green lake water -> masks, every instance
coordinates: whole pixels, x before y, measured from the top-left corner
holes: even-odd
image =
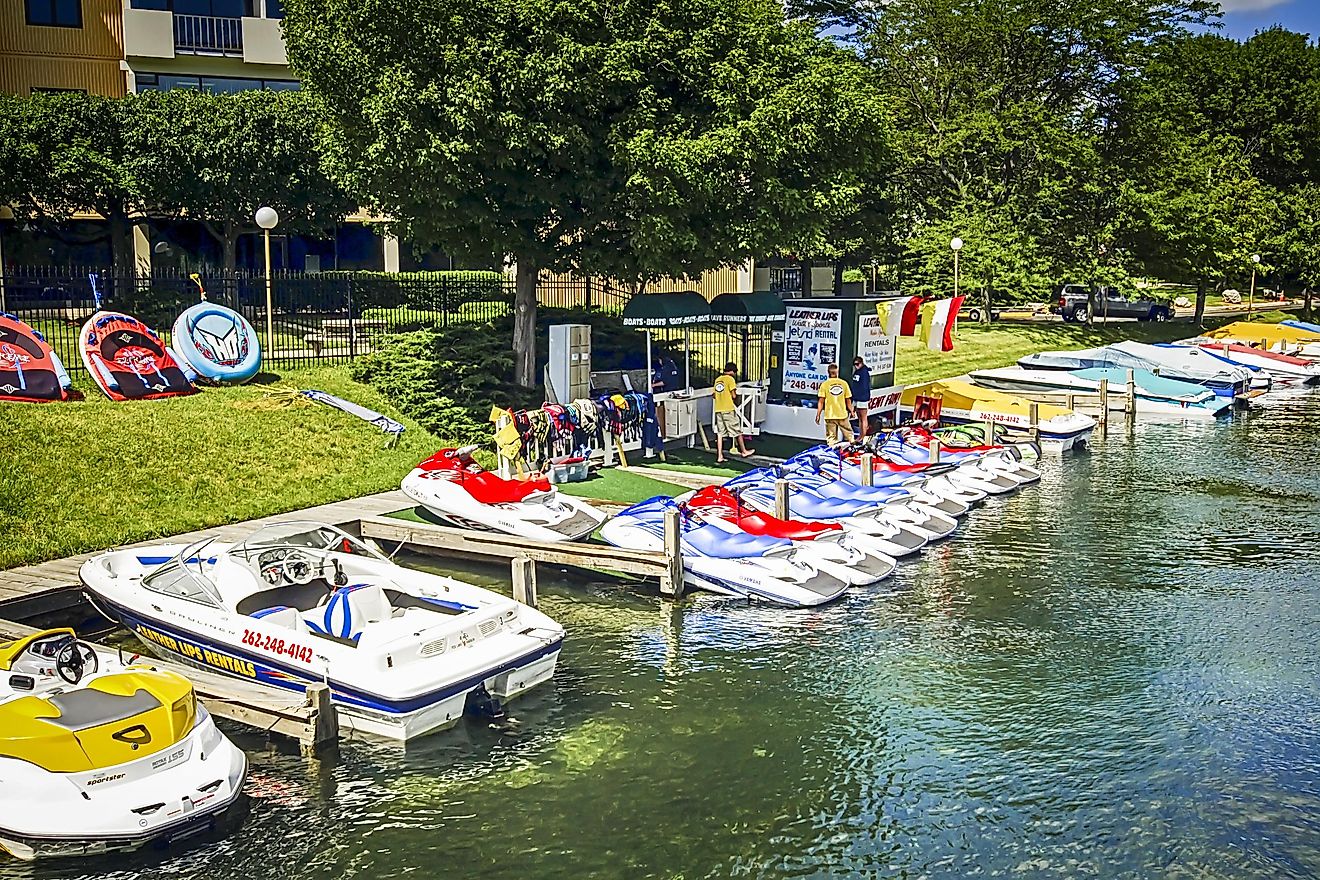
[[[1045,462],[1043,483],[977,509],[955,536],[904,565],[891,581],[820,610],[788,611],[701,596],[675,611],[644,590],[541,572],[542,607],[570,630],[556,681],[495,725],[471,721],[406,749],[349,741],[333,764],[266,752],[258,739],[227,727],[251,754],[250,813],[232,833],[171,854],[45,866],[0,865],[0,875],[19,877],[456,878],[1027,877],[1320,877],[1320,393],[1289,393],[1225,424],[1120,427],[1091,451]],[[474,580],[497,585],[497,569],[463,570]]]

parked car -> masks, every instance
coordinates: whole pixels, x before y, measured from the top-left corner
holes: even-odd
[[[1140,321],[1167,321],[1173,316],[1173,308],[1168,304],[1142,298],[1130,299],[1115,287],[1101,287],[1093,294],[1087,285],[1067,284],[1060,287],[1052,312],[1060,315],[1066,321],[1084,323],[1087,319],[1087,301],[1092,303],[1092,314],[1097,317],[1124,318],[1134,318]]]

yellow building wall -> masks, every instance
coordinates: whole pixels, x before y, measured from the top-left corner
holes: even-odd
[[[26,24],[25,0],[3,0],[0,4],[0,91],[26,96],[35,89],[80,89],[92,94],[123,96],[126,91],[124,74],[119,66],[123,56],[123,0],[82,0],[83,28],[33,26]]]

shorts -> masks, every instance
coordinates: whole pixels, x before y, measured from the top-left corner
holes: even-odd
[[[845,442],[852,442],[854,438],[854,432],[849,418],[842,419],[825,419],[825,431],[827,443],[832,444],[838,442],[841,432]]]
[[[714,429],[718,437],[727,438],[736,438],[742,434],[742,430],[738,416],[736,412],[715,412],[714,417]]]

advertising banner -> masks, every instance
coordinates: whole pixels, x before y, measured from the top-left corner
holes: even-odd
[[[820,384],[828,377],[827,367],[838,360],[842,328],[842,312],[838,309],[790,306],[786,310],[785,326],[783,392],[815,395]]]

